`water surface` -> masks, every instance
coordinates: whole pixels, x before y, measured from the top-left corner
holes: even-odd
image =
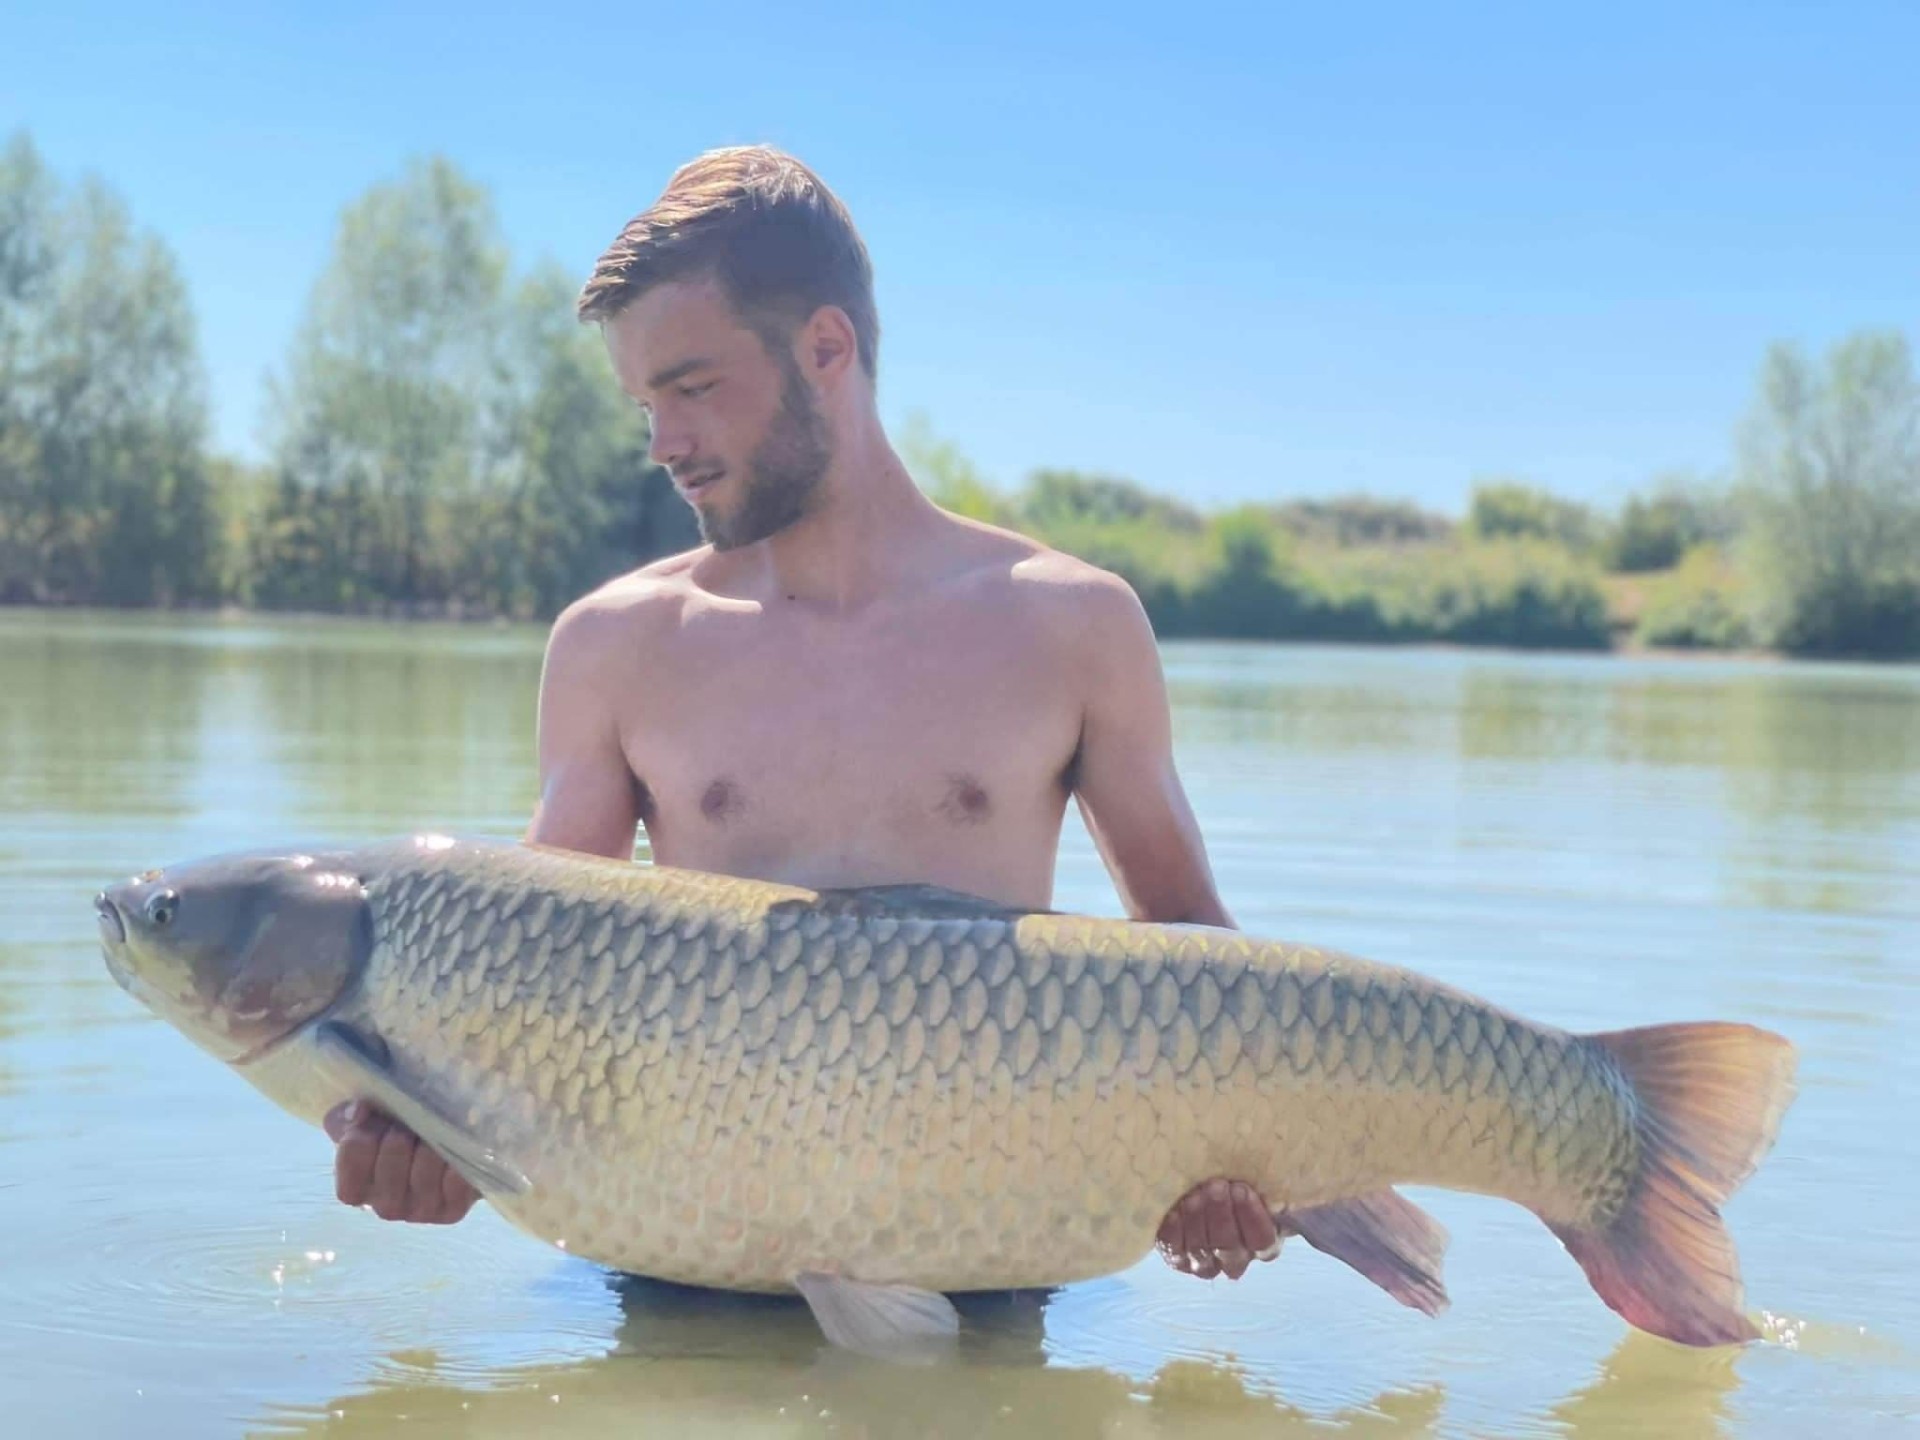
[[[966,1346],[952,1365],[905,1371],[827,1351],[798,1306],[622,1281],[524,1238],[482,1207],[458,1228],[391,1227],[331,1199],[330,1147],[114,990],[100,964],[89,900],[101,882],[157,863],[254,844],[353,842],[421,826],[514,836],[530,812],[537,630],[0,613],[0,1434],[51,1436],[716,1434],[1575,1436],[1876,1436],[1920,1427],[1920,1139],[1920,670],[1200,644],[1166,647],[1181,765],[1228,905],[1244,927],[1406,964],[1549,1022],[1587,1030],[1712,1015],[1784,1030],[1802,1049],[1802,1092],[1770,1161],[1727,1210],[1768,1344],[1698,1353],[1628,1332],[1531,1215],[1492,1199],[1414,1191],[1451,1229],[1451,1312],[1434,1321],[1401,1309],[1329,1258],[1299,1246],[1238,1284],[1175,1275],[1154,1260],[1099,1282],[971,1305]],[[1055,898],[1063,908],[1120,913],[1091,843],[1070,819]]]

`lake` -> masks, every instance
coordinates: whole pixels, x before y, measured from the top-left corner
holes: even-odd
[[[1785,1032],[1801,1049],[1801,1094],[1768,1161],[1726,1209],[1766,1341],[1739,1351],[1696,1352],[1627,1331],[1537,1219],[1497,1199],[1412,1190],[1450,1229],[1450,1312],[1425,1319],[1300,1242],[1240,1282],[1193,1280],[1150,1260],[1099,1282],[972,1304],[967,1342],[952,1364],[893,1368],[827,1350],[798,1306],[625,1282],[518,1234],[483,1206],[457,1228],[391,1226],[333,1200],[330,1146],[118,992],[102,968],[90,900],[101,884],[152,865],[254,844],[356,842],[418,827],[517,836],[530,810],[539,630],[0,612],[0,1431],[23,1436],[809,1434],[1540,1436],[1878,1436],[1920,1425],[1920,832],[1920,669],[1192,643],[1166,646],[1180,762],[1227,904],[1243,928],[1404,964],[1550,1023],[1586,1031],[1696,1017],[1746,1020]],[[1121,913],[1089,839],[1070,813],[1054,903],[1064,909]]]

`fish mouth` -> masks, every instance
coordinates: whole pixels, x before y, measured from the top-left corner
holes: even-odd
[[[117,908],[104,892],[96,896],[94,903],[103,942],[110,946],[122,945],[126,942],[127,936],[124,922]]]

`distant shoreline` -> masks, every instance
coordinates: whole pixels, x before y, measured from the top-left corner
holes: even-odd
[[[1862,664],[1889,669],[1915,666],[1915,659],[1860,655],[1798,655],[1779,650],[1640,645],[1630,639],[1603,646],[1526,645],[1305,635],[1261,638],[1183,633],[1158,637],[1162,644],[1195,642],[1220,645],[1330,647],[1386,651],[1429,651],[1570,657],[1577,656],[1663,661],[1698,660],[1801,665]],[[337,611],[257,608],[226,604],[215,606],[109,606],[0,601],[0,614],[61,614],[163,619],[169,618],[240,622],[396,624],[454,629],[546,631],[552,618],[516,618],[494,612],[463,612],[459,608],[436,605],[396,607],[386,611]]]

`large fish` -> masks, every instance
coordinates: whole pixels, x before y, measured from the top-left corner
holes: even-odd
[[[1281,1224],[1424,1311],[1441,1309],[1441,1227],[1390,1187],[1418,1183],[1499,1196],[1534,1210],[1580,1264],[1600,1297],[1634,1326],[1692,1345],[1751,1340],[1733,1243],[1717,1209],[1768,1151],[1793,1093],[1794,1050],[1779,1036],[1743,1025],[1704,1022],[1581,1035],[1539,1025],[1401,969],[1224,930],[1017,911],[950,891],[911,886],[823,892],[504,844],[414,836],[348,852],[224,857],[138,876],[97,898],[106,962],[119,984],[290,1112],[314,1123],[345,1098],[369,1099],[417,1131],[523,1231],[607,1266],[695,1285],[802,1293],[832,1341],[875,1352],[952,1333],[956,1318],[942,1292],[1054,1285],[1121,1270],[1150,1251],[1160,1218],[1192,1185],[1221,1174],[1256,1184]]]

